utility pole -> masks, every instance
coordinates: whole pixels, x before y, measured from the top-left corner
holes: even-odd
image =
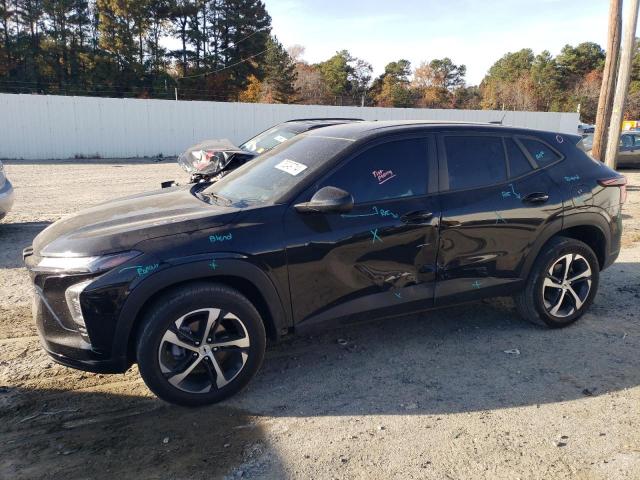
[[[628,0],[624,15],[625,21],[620,57],[620,63],[616,83],[615,93],[608,135],[605,162],[608,167],[615,168],[624,107],[629,85],[632,60],[635,49],[635,35],[637,24],[639,0]]]
[[[622,25],[622,0],[610,0],[610,6],[608,32],[608,38],[606,50],[606,58],[596,118],[596,122],[592,151],[592,156],[598,160],[604,160],[604,155],[607,143],[607,131],[611,118],[614,97],[616,78],[616,74],[618,66],[621,33]]]

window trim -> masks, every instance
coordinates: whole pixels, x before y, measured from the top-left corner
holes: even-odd
[[[355,149],[348,153],[328,170],[312,181],[310,185],[297,195],[292,203],[293,204],[310,199],[317,190],[319,185],[324,182],[331,176],[357,157],[363,154],[373,148],[385,144],[404,140],[419,139],[425,139],[427,142],[427,148],[425,152],[425,158],[427,162],[427,166],[428,178],[426,184],[426,193],[412,196],[389,198],[364,202],[355,202],[354,205],[361,206],[366,206],[370,204],[378,204],[413,199],[417,199],[433,195],[438,194],[438,151],[436,143],[436,134],[433,132],[412,132],[410,133],[394,133],[389,135],[379,136],[364,142]]]
[[[505,155],[507,163],[508,175],[508,180],[519,179],[526,176],[540,168],[535,162],[531,156],[523,147],[523,145],[513,136],[502,136],[505,149]],[[506,144],[508,139],[512,140],[517,148],[520,150],[531,167],[531,170],[523,174],[516,176],[511,176],[511,157],[508,152],[508,149]]]

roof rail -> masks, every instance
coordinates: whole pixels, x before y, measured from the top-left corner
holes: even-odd
[[[300,121],[335,121],[333,120],[340,121],[364,121],[363,119],[359,118],[348,118],[330,117],[327,117],[323,118],[307,118],[291,119],[284,122],[285,123]]]

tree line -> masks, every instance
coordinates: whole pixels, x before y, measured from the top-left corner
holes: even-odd
[[[556,57],[546,51],[536,54],[531,48],[508,53],[494,63],[478,87],[466,85],[466,66],[454,63],[450,58],[433,59],[414,66],[405,58],[388,63],[381,75],[374,77],[371,64],[343,49],[323,62],[311,64],[304,60],[304,47],[295,44],[287,49],[271,34],[271,18],[262,0],[0,0],[0,92],[150,98],[174,98],[177,89],[180,99],[201,100],[374,106],[554,111],[574,111],[579,108],[583,122],[594,122],[605,57],[605,51],[596,43],[586,42],[576,46],[566,45]],[[636,53],[626,113],[627,118],[640,118],[640,53]]]

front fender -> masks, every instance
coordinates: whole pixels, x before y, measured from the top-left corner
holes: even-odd
[[[249,258],[243,255],[221,253],[217,254],[198,255],[181,259],[169,260],[162,269],[137,284],[128,296],[121,311],[114,338],[113,351],[113,358],[127,363],[129,341],[135,333],[139,315],[146,304],[159,291],[190,281],[206,279],[214,281],[218,278],[223,282],[225,277],[241,279],[251,283],[262,295],[270,313],[273,331],[278,333],[292,325],[290,313],[286,308],[273,282],[263,270],[251,262]]]

